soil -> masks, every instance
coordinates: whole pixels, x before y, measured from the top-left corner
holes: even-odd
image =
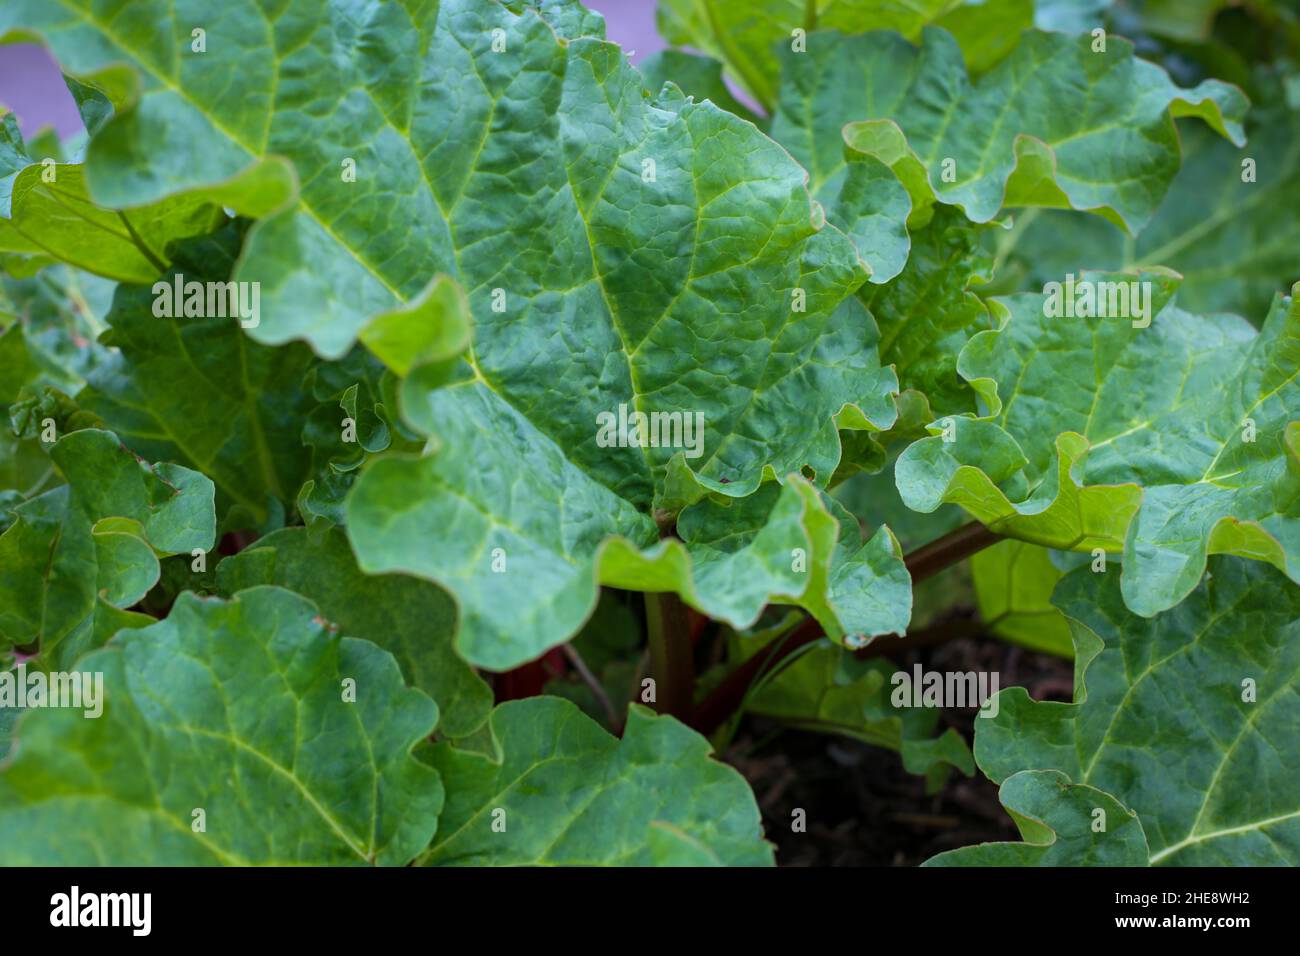
[[[777,845],[777,862],[784,866],[914,866],[944,850],[987,841],[1019,841],[1019,833],[997,799],[997,787],[980,774],[968,779],[955,771],[937,793],[927,796],[923,779],[904,770],[899,754],[852,739],[786,729],[766,719],[746,719],[725,757],[748,778],[758,798],[768,839]],[[894,663],[909,670],[916,661],[932,671],[997,671],[1001,687],[1021,685],[1037,700],[1070,701],[1072,693],[1072,662],[989,639],[965,638],[901,654]],[[976,710],[944,710],[943,719],[971,742]],[[806,811],[806,832],[792,832],[792,814],[797,807]]]

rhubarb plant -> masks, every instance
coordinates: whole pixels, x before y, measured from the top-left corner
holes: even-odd
[[[1300,269],[1287,202],[1295,194],[1299,26],[1272,7],[1257,14],[1281,39],[1268,53],[1188,40],[1165,16],[1113,12],[1104,0],[912,3],[660,0],[657,22],[670,48],[636,64],[578,0],[326,0],[175,5],[13,0],[0,9],[0,44],[41,43],[56,62],[86,132],[63,142],[0,117],[0,863],[144,865],[771,865],[804,823],[765,817],[732,743],[751,725],[833,735],[866,745],[939,793],[955,774],[986,776],[1024,839],[947,849],[933,865],[1300,863],[1296,653],[1300,653]],[[927,674],[925,648],[982,637],[1074,661],[1073,701],[1038,701],[992,674]]]

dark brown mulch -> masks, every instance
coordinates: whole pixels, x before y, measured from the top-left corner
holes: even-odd
[[[942,851],[979,842],[1019,840],[1018,832],[997,799],[997,787],[978,773],[970,779],[955,772],[937,794],[926,796],[924,780],[905,771],[898,754],[854,740],[780,728],[770,721],[754,719],[746,721],[726,757],[748,778],[758,798],[768,839],[775,843],[780,866],[913,866]],[[963,639],[909,653],[894,662],[909,669],[918,660],[926,669],[949,671],[996,671],[1002,687],[1021,684],[1037,699],[1071,700],[1072,662],[985,639]],[[976,710],[944,712],[944,720],[971,741]],[[792,832],[793,811],[798,807],[806,811],[806,832]]]

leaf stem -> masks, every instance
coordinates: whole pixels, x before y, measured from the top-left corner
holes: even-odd
[[[991,531],[979,522],[971,522],[952,531],[906,555],[904,561],[913,583],[925,580],[1001,540],[1003,536]]]
[[[611,730],[618,730],[620,718],[602,684],[587,665],[576,648],[570,642],[562,645],[563,652],[584,682],[593,694],[605,713]]]
[[[693,704],[695,674],[687,608],[674,592],[651,592],[645,594],[646,622],[652,675],[656,682],[655,695],[656,711],[685,719],[689,716]]]
[[[756,678],[774,670],[798,650],[822,637],[824,632],[817,620],[810,616],[792,631],[775,638],[727,675],[693,712],[690,725],[707,736],[724,723],[743,703]],[[914,584],[930,577],[1000,540],[1002,536],[990,531],[978,522],[971,522],[909,553],[904,560]],[[863,656],[874,656],[886,650],[895,651],[935,643],[938,632],[928,629],[898,639],[876,640],[858,653]],[[969,636],[969,629],[956,629],[952,636]]]

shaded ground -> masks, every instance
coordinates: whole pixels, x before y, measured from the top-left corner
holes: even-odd
[[[954,773],[940,792],[926,796],[923,779],[905,772],[898,754],[846,738],[785,729],[771,721],[751,719],[744,723],[726,757],[746,775],[758,798],[768,839],[775,842],[780,866],[914,866],[941,851],[984,841],[1019,840],[1018,831],[997,800],[997,787],[979,774],[970,779]],[[903,655],[894,663],[909,668],[918,661],[929,670],[998,672],[1001,687],[1023,685],[1035,699],[1070,700],[1073,663],[990,640],[962,639]],[[976,710],[944,712],[947,723],[971,740]],[[797,807],[807,811],[807,832],[791,832],[792,813]]]

